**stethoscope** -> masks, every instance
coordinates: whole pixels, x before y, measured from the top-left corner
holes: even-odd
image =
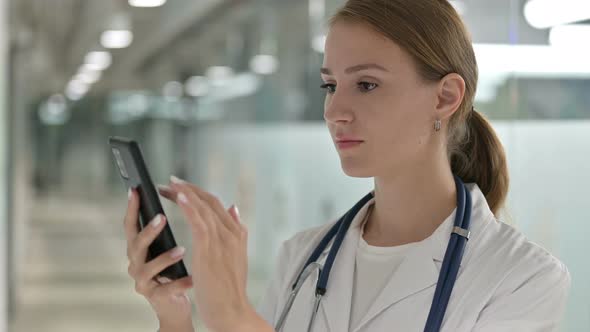
[[[315,297],[312,309],[312,314],[306,331],[311,332],[322,297],[326,293],[328,281],[333,264],[347,232],[355,216],[366,203],[374,197],[372,191],[354,205],[347,213],[334,224],[322,239],[309,257],[303,268],[292,286],[292,290],[276,325],[275,330],[280,332],[282,328],[300,289],[307,278],[316,270],[318,271],[318,279],[316,284]],[[460,178],[454,175],[457,193],[457,206],[454,227],[446,251],[439,276],[434,296],[424,331],[429,332],[435,332],[439,331],[456,279],[466,243],[470,236],[469,227],[471,216],[471,195]],[[334,239],[323,267],[316,261]]]

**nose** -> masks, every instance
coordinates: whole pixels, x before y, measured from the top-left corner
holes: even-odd
[[[351,108],[351,104],[350,100],[347,100],[346,96],[338,91],[331,95],[326,95],[324,106],[324,118],[326,122],[336,123],[341,122],[350,122],[354,119],[354,115]]]

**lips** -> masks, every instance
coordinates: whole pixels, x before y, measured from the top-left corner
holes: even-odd
[[[356,143],[354,142],[358,143],[363,142],[365,141],[359,140],[336,140],[337,143]]]
[[[346,150],[351,149],[360,145],[365,142],[363,140],[358,137],[354,136],[350,134],[345,134],[341,132],[335,134],[334,137],[335,144],[339,150]]]
[[[336,145],[340,150],[352,148],[358,146],[363,143],[363,141],[357,140],[342,140],[340,141],[336,141]]]
[[[356,142],[362,142],[364,141],[355,137],[349,136],[340,135],[336,135],[335,139],[337,143]]]

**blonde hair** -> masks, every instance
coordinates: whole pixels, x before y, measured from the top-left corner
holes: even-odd
[[[464,98],[458,109],[449,120],[448,129],[448,155],[453,173],[466,182],[475,182],[483,192],[492,211],[496,216],[505,203],[509,184],[509,177],[504,149],[494,130],[484,116],[472,108],[479,74],[471,39],[459,15],[447,0],[349,0],[330,20],[330,25],[342,21],[362,23],[367,25],[396,43],[411,56],[421,77],[428,81],[438,81],[450,73],[456,73],[464,79],[466,85]]]

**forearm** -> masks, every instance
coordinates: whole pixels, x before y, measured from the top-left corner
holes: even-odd
[[[195,332],[192,322],[187,322],[179,324],[169,323],[164,322],[160,321],[159,326],[158,332]]]
[[[238,330],[232,331],[231,332],[239,331],[242,332],[275,332],[273,327],[266,322],[263,318],[256,314],[245,323],[243,327],[241,325]]]
[[[262,317],[251,307],[248,312],[242,315],[241,314],[241,318],[236,320],[224,329],[214,332],[275,332],[274,328]]]
[[[195,331],[192,327],[188,329],[181,329],[167,328],[161,327],[161,328],[156,331],[159,332],[195,332]]]

